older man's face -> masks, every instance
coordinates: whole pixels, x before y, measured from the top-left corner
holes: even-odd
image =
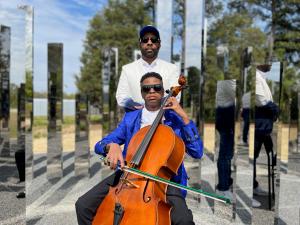
[[[156,58],[158,54],[160,47],[160,40],[152,33],[147,33],[141,38],[140,43],[140,49],[143,57],[145,57],[151,59]]]

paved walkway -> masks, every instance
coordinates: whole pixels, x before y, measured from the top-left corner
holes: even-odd
[[[24,190],[25,182],[19,183],[18,175],[15,163],[15,160],[13,156],[7,157],[0,157],[0,216],[0,224],[8,224],[19,225],[24,224],[25,218],[25,207],[26,203],[25,199],[17,199],[16,196],[17,193]]]
[[[78,197],[82,195],[94,185],[111,173],[109,169],[102,167],[96,155],[92,153],[90,165],[91,171],[91,176],[81,178],[75,177],[74,170],[74,153],[70,152],[63,155],[63,179],[48,181],[46,175],[46,154],[35,155],[33,172],[34,178],[30,183],[27,183],[27,200],[26,217],[28,225],[70,225],[77,224],[75,212],[74,204]],[[194,195],[188,194],[187,201],[189,207],[193,212],[195,223],[198,225],[203,224],[207,225],[214,224],[226,225],[227,224],[251,224],[263,225],[274,224],[274,211],[267,210],[267,198],[262,198],[258,199],[263,203],[262,207],[258,209],[252,209],[251,204],[251,189],[248,184],[251,183],[251,167],[241,159],[238,164],[235,175],[239,184],[233,187],[236,193],[236,204],[229,206],[202,197],[199,199]],[[1,159],[1,171],[0,196],[1,200],[0,207],[0,224],[24,224],[25,214],[25,199],[15,199],[15,194],[23,189],[23,184],[17,184],[17,175],[13,157]],[[278,224],[299,224],[300,188],[300,180],[298,175],[282,174],[281,177],[279,198],[280,199]],[[213,192],[216,181],[215,176],[216,168],[210,157],[205,156],[201,163],[201,175],[202,179],[201,186],[203,190]],[[185,163],[190,177],[189,184],[196,187],[198,183],[199,163],[191,159],[187,159]],[[258,163],[258,171],[260,182],[263,188],[267,191],[267,182],[265,160],[263,156]]]

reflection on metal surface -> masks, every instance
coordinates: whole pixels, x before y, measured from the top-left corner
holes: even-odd
[[[139,49],[135,49],[133,52],[133,61],[135,61],[141,58],[142,56],[141,55],[141,51]]]
[[[62,177],[62,116],[63,106],[62,102],[63,98],[63,91],[62,87],[63,79],[63,44],[59,43],[49,43],[48,46],[48,142],[47,165],[47,175],[48,179]]]
[[[32,178],[33,162],[32,139],[33,114],[33,55],[33,46],[34,14],[34,10],[32,6],[26,5],[22,5],[17,8],[25,11],[25,96],[25,149],[26,171],[26,183],[30,182]]]
[[[276,171],[278,167],[277,154],[280,158],[280,153],[282,148],[281,141],[282,128],[283,128],[281,121],[277,119],[279,111],[280,83],[280,72],[278,69],[278,73],[274,74],[274,72],[271,73],[273,65],[271,67],[267,64],[257,65],[256,70],[255,105],[255,128],[254,151],[254,162],[253,197],[262,204],[260,208],[255,211],[254,215],[258,218],[260,209],[274,210],[275,200],[278,202],[278,194],[279,188],[275,188],[275,182],[277,175]],[[274,215],[274,212],[270,212],[270,215]]]
[[[102,93],[103,97],[102,110],[103,115],[102,119],[104,132],[106,133],[116,128],[118,122],[119,110],[117,107],[116,99],[110,96],[115,96],[115,91],[117,86],[118,74],[118,48],[107,47],[103,51],[103,56],[102,79],[102,88],[103,92]]]
[[[236,174],[236,184],[234,187],[234,192],[236,195],[236,204],[234,208],[234,214],[236,218],[240,218],[244,224],[252,224],[252,196],[253,174],[253,166],[252,162],[253,156],[254,134],[254,127],[253,114],[254,102],[252,97],[255,91],[255,79],[250,65],[251,59],[251,47],[247,47],[242,53],[242,67],[240,79],[241,82],[238,82],[236,103],[237,101],[235,132],[235,163],[234,163]]]
[[[160,37],[163,42],[160,49],[159,54],[159,58],[165,60],[169,62],[171,62],[171,58],[172,40],[172,27],[173,5],[173,1],[171,0],[157,0],[156,13],[156,24],[158,29],[160,33]]]
[[[297,91],[291,91],[290,107],[290,114],[289,135],[289,151],[281,157],[281,161],[287,163],[287,172],[292,174],[293,173],[300,175],[300,148],[299,143],[300,133],[299,113],[300,103],[300,93],[297,93]]]
[[[277,161],[280,166],[279,176],[277,176],[276,183],[276,206],[275,210],[276,212],[275,223],[280,225],[282,220],[287,224],[296,224],[300,219],[299,209],[300,195],[299,182],[300,184],[300,152],[298,147],[299,133],[299,97],[300,97],[297,84],[294,84],[294,87],[290,86],[289,102],[287,99],[282,99],[283,105],[287,104],[288,108],[281,107],[281,111],[284,115],[280,116],[282,121],[280,133],[278,137],[281,148],[280,154]],[[289,115],[289,119],[285,118],[285,115]]]
[[[297,119],[298,123],[297,130],[297,152],[300,152],[300,90],[298,90],[298,94],[297,97],[298,95],[297,108],[298,112],[297,116],[298,114]],[[299,86],[298,88],[300,88]]]
[[[10,156],[10,147],[9,134],[10,100],[10,44],[11,34],[10,27],[5,26],[0,24],[0,87],[1,85],[0,92],[0,148],[0,156]]]
[[[225,76],[228,72],[229,68],[229,50],[227,45],[218,45],[216,51],[217,49],[217,63],[219,68],[223,71]]]
[[[25,146],[25,101],[25,83],[21,83],[19,89],[18,87],[17,100],[17,148],[15,153],[16,165],[18,169],[20,181],[24,181],[26,177],[25,174]]]
[[[205,1],[199,1],[187,0],[185,3],[185,13],[186,17],[185,24],[185,51],[184,60],[185,66],[184,64],[184,69],[194,66],[200,70],[202,68],[201,63],[202,65],[202,42],[204,31],[203,33],[204,25],[203,27],[204,22],[205,6]]]
[[[232,164],[235,165],[233,160],[235,149],[234,151],[235,123],[236,95],[236,80],[232,79],[230,80],[220,80],[217,82],[216,101],[216,112],[215,125],[217,133],[216,145],[217,181],[216,189],[222,193],[225,192],[231,192],[231,186],[235,186],[236,175],[235,172],[235,167],[232,174]],[[215,209],[217,214],[221,215],[229,219],[234,218],[234,212],[233,210],[236,204],[237,203],[233,200],[233,204],[225,210],[224,206],[216,203]]]
[[[108,132],[109,131],[110,123],[110,116],[109,99],[110,101],[109,94],[110,89],[109,87],[111,76],[111,52],[109,48],[105,48],[103,52],[103,58],[102,77],[102,98],[103,102],[102,107],[103,124],[104,132]]]
[[[25,98],[25,83],[21,83],[20,86],[20,88],[18,90],[18,116],[17,120],[18,140],[18,148],[24,150],[25,152]]]
[[[89,117],[88,108],[88,99],[86,95],[81,95],[77,94],[76,97],[76,123],[75,146],[75,175],[78,176],[88,176],[89,172],[89,120],[88,115]]]

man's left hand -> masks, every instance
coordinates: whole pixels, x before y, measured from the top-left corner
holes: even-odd
[[[175,111],[183,120],[184,124],[188,124],[190,120],[189,119],[186,113],[180,105],[175,97],[170,97],[167,101],[164,107],[164,109],[171,109]]]

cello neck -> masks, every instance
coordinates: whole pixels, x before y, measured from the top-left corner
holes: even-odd
[[[163,101],[160,109],[159,112],[150,128],[144,138],[137,150],[130,163],[135,166],[139,166],[144,157],[148,147],[155,132],[157,128],[161,121],[165,111],[163,108],[168,98],[172,96],[174,92],[170,91]]]

